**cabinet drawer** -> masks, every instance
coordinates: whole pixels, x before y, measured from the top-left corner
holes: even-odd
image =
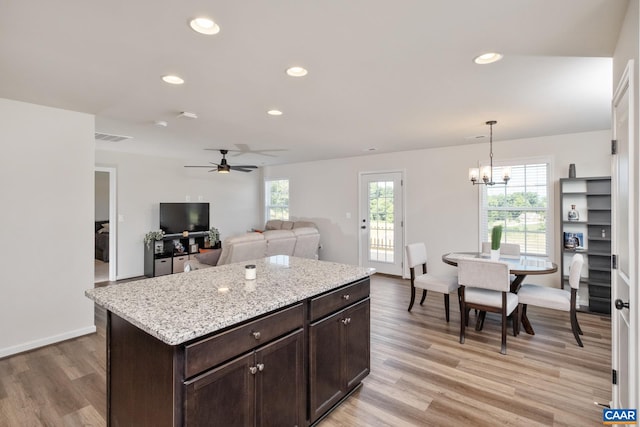
[[[310,317],[313,322],[321,317],[354,303],[368,296],[370,292],[370,281],[368,277],[356,283],[349,285],[312,299],[310,305]]]
[[[303,303],[291,307],[255,320],[204,340],[186,346],[185,353],[185,378],[189,378],[222,362],[268,342],[295,329],[302,327],[304,318]]]
[[[178,256],[174,256],[173,261],[173,273],[177,273],[185,271],[184,270],[184,266],[185,262],[189,260],[189,255],[187,254],[186,254]]]
[[[172,273],[172,262],[171,258],[164,258],[160,259],[156,259],[155,262],[155,276],[167,275]]]

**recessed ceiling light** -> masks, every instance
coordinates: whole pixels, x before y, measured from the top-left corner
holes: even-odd
[[[493,52],[489,52],[491,53],[487,53],[477,56],[473,61],[477,64],[484,65],[493,63],[498,61],[502,59],[503,55],[499,53]]]
[[[286,74],[293,77],[301,77],[305,76],[309,73],[308,72],[305,68],[298,66],[293,66],[295,67],[291,67],[286,70]]]
[[[220,32],[220,27],[212,20],[208,18],[202,17],[192,19],[189,23],[190,27],[195,31],[202,34],[209,35],[214,35]]]
[[[172,75],[166,75],[162,77],[163,81],[170,84],[179,85],[184,83],[184,80],[178,76]]]
[[[273,109],[267,111],[267,114],[273,116],[279,116],[283,115],[283,112],[279,110]]]

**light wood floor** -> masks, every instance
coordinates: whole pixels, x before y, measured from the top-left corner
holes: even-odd
[[[577,346],[571,332],[567,314],[530,307],[528,313],[537,335],[508,336],[507,355],[500,355],[500,332],[498,319],[488,314],[483,331],[468,330],[465,345],[458,343],[459,313],[452,305],[451,323],[445,323],[441,294],[430,295],[424,306],[415,305],[411,313],[405,311],[408,304],[408,281],[377,275],[372,279],[371,306],[371,372],[360,389],[321,423],[321,427],[346,426],[446,426],[458,425],[485,426],[507,425],[518,426],[602,426],[602,409],[593,403],[610,401],[610,321],[608,317],[579,313],[579,319],[584,335],[584,349]],[[98,310],[96,314],[97,333],[0,360],[0,426],[104,426],[106,417],[104,311]]]

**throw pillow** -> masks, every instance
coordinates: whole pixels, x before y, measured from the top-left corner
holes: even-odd
[[[219,259],[221,253],[221,249],[213,249],[206,252],[197,254],[195,255],[195,259],[201,263],[209,265],[216,266]]]

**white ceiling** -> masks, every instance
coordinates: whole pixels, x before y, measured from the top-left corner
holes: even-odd
[[[494,141],[610,129],[611,60],[628,1],[624,0],[240,0],[232,1],[200,0],[0,0],[0,97],[95,114],[97,132],[134,136],[131,140],[120,142],[95,141],[98,148],[177,157],[192,165],[219,161],[220,155],[203,148],[270,150],[275,157],[251,154],[228,158],[230,163],[276,164],[362,155],[373,147],[376,153],[475,143],[470,137],[488,133],[485,121],[495,118]],[[187,20],[200,15],[212,17],[221,27],[219,35],[205,36],[191,31]],[[486,51],[502,52],[503,61],[479,67],[471,59]],[[308,77],[295,79],[284,75],[286,67],[299,64],[309,69]],[[173,86],[160,81],[165,74],[178,74],[187,81],[183,86]],[[177,117],[181,111],[195,112],[200,118],[192,120]],[[281,117],[270,117],[265,112],[273,107],[285,112]],[[157,119],[169,122],[165,129],[152,125]]]

